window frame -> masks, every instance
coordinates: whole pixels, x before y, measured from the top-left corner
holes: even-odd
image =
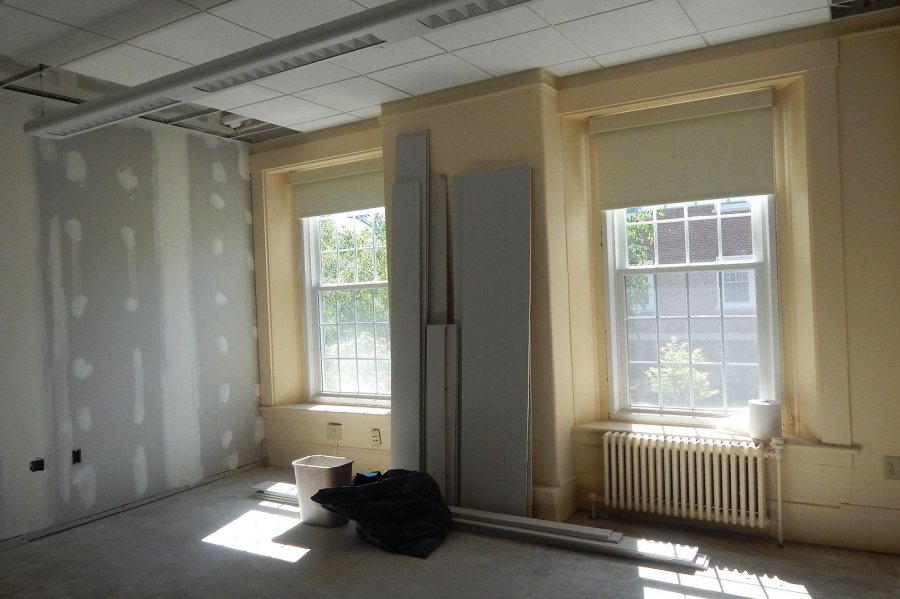
[[[391,395],[359,393],[336,393],[323,391],[321,364],[322,358],[319,293],[326,290],[343,290],[352,291],[364,289],[389,289],[389,281],[373,283],[357,283],[326,285],[322,283],[319,255],[319,233],[318,226],[319,218],[332,215],[317,215],[298,219],[300,238],[300,275],[301,293],[306,307],[303,317],[306,331],[304,352],[300,352],[304,361],[307,374],[308,396],[306,400],[310,403],[363,406],[389,408],[391,404]],[[347,211],[334,214],[350,214],[378,210],[384,211],[386,223],[387,216],[384,206]]]
[[[778,306],[775,210],[775,197],[770,195],[764,200],[751,202],[752,232],[754,255],[749,259],[720,258],[718,262],[644,266],[628,266],[626,244],[619,241],[625,232],[625,208],[600,212],[601,247],[605,304],[609,406],[609,419],[691,426],[714,426],[737,414],[745,413],[746,409],[717,413],[683,409],[665,410],[661,408],[634,408],[629,405],[628,388],[627,328],[625,310],[625,275],[707,271],[724,272],[737,269],[755,271],[755,283],[751,283],[751,292],[755,292],[757,307],[757,332],[759,340],[760,398],[781,401],[780,343]],[[724,277],[719,277],[720,306],[724,308]]]

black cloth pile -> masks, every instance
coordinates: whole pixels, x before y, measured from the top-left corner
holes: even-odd
[[[376,472],[358,473],[350,486],[321,489],[311,499],[326,509],[356,522],[359,536],[371,544],[391,552],[426,558],[442,543],[446,536],[452,516],[434,479],[426,473],[393,468],[384,473]]]

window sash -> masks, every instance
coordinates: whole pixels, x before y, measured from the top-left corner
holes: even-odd
[[[627,266],[627,243],[625,209],[604,212],[603,231],[606,276],[604,277],[607,302],[607,337],[609,369],[610,416],[641,420],[664,418],[666,422],[696,424],[706,418],[722,418],[735,410],[727,411],[725,368],[740,365],[726,360],[724,338],[721,347],[722,354],[719,362],[702,364],[722,367],[722,410],[697,409],[691,396],[691,408],[631,406],[629,396],[627,327],[629,320],[639,320],[626,314],[625,279],[627,275],[707,272],[754,271],[750,292],[755,295],[758,344],[759,388],[760,398],[778,399],[780,395],[777,338],[777,302],[775,294],[775,276],[773,218],[772,200],[771,196],[751,201],[753,256],[736,260],[722,259],[720,250],[719,262],[645,266]],[[717,275],[719,315],[712,317],[720,321],[720,334],[724,337],[726,318],[737,318],[725,315],[725,276]],[[654,302],[654,315],[645,317],[658,323],[668,318],[660,315]],[[690,323],[703,317],[691,316],[688,303],[688,341],[691,348]],[[657,347],[659,347],[659,327],[657,323]],[[661,366],[658,354],[655,365]],[[689,261],[689,248],[684,258]]]
[[[388,281],[322,284],[319,220],[318,216],[300,219],[301,246],[302,256],[301,262],[302,270],[301,282],[304,288],[306,333],[306,359],[310,393],[309,401],[324,403],[390,406],[390,394],[367,393],[359,392],[342,392],[323,391],[324,383],[323,362],[325,358],[322,346],[321,297],[322,292],[348,291],[388,289]],[[358,363],[359,358],[343,358]],[[358,322],[354,319],[351,325],[366,324]],[[373,317],[373,329],[378,324]],[[377,362],[377,357],[370,360]]]

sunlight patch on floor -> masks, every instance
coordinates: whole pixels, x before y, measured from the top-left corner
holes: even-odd
[[[710,599],[710,592],[721,593],[722,597],[744,597],[750,599],[812,599],[805,586],[784,581],[778,578],[741,571],[715,567],[689,574],[642,566],[638,568],[640,578],[656,582],[665,588],[644,586],[644,599]],[[692,590],[704,591],[702,597],[691,594]],[[674,586],[679,588],[671,590]]]
[[[276,514],[255,510],[250,510],[230,523],[203,539],[204,542],[245,552],[289,562],[296,562],[309,552],[308,548],[286,545],[271,540],[285,533],[301,523],[297,515]]]

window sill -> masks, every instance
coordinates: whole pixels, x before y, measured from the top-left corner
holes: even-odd
[[[347,405],[315,403],[301,403],[297,404],[269,407],[260,407],[261,414],[265,419],[294,421],[301,420],[306,420],[319,415],[324,416],[336,414],[347,415],[391,416],[391,409],[386,407]]]
[[[751,437],[736,433],[709,428],[680,425],[659,425],[643,423],[632,423],[620,421],[595,421],[572,426],[573,442],[592,445],[602,445],[602,434],[611,431],[677,436],[701,439],[711,439],[741,441],[752,441]],[[854,456],[859,453],[859,447],[854,445],[836,445],[819,443],[791,435],[783,435],[786,442],[783,461],[787,463],[805,464],[849,468],[853,467]]]

